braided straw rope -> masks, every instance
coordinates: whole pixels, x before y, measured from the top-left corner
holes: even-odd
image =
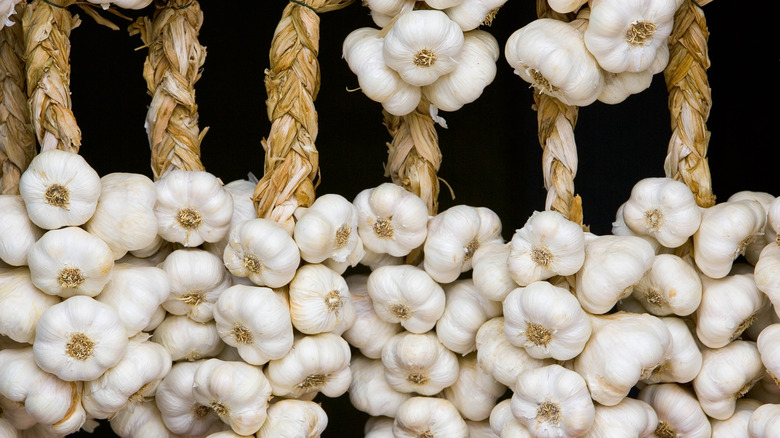
[[[200,144],[207,130],[199,131],[194,85],[200,77],[200,70],[205,60],[206,50],[198,41],[198,36],[203,20],[203,14],[198,2],[191,0],[170,0],[155,11],[153,18],[142,17],[129,27],[130,35],[140,34],[142,40],[149,50],[144,66],[143,75],[152,99],[146,118],[146,129],[152,153],[151,166],[156,180],[172,169],[193,170],[204,170],[200,155]]]
[[[433,120],[429,112],[429,102],[424,97],[413,112],[403,116],[395,116],[383,110],[384,123],[392,137],[392,142],[387,144],[389,152],[388,162],[385,167],[385,176],[390,176],[394,183],[417,195],[426,202],[430,215],[436,215],[438,208],[438,198],[440,186],[437,174],[442,162],[442,156],[438,142],[438,137]]]
[[[715,203],[715,197],[712,192],[710,171],[706,156],[710,135],[706,127],[706,122],[709,116],[712,100],[706,71],[710,64],[707,45],[708,35],[704,14],[700,6],[689,0],[685,0],[675,14],[674,26],[670,39],[670,59],[664,73],[669,95],[668,104],[671,115],[672,134],[664,166],[666,176],[685,182],[694,194],[698,205],[702,207],[712,207]]]
[[[16,16],[11,18],[18,22],[11,26],[5,26],[0,32],[0,194],[18,194],[18,185],[21,175],[27,167],[35,154],[36,138],[30,121],[25,88],[24,57],[24,42],[22,25],[18,23],[28,5],[23,1],[16,6]]]
[[[64,0],[59,7],[50,1],[34,0],[27,8],[22,20],[24,35],[26,67],[26,78],[29,109],[37,140],[42,150],[58,149],[78,153],[81,143],[81,133],[71,108],[70,87],[70,32],[81,23],[79,19],[68,11],[67,7],[74,4],[77,0]]]
[[[355,0],[307,0],[307,3],[292,1],[286,6],[275,30],[270,51],[270,68],[266,70],[265,84],[268,97],[266,103],[271,126],[268,138],[261,141],[265,151],[264,174],[256,186],[253,196],[258,217],[273,220],[291,231],[294,225],[293,213],[300,206],[309,207],[315,199],[315,180],[319,173],[318,152],[314,144],[318,134],[317,115],[314,104],[320,85],[320,69],[318,61],[320,24],[319,13],[340,9],[350,4]]]
[[[578,160],[576,145],[573,131],[576,124],[578,113],[578,107],[567,105],[555,98],[541,93],[534,93],[535,107],[537,113],[538,133],[539,141],[543,149],[542,159],[544,183],[545,187],[548,191],[545,206],[546,210],[558,211],[570,220],[579,224],[583,225],[583,216],[581,198],[574,191],[574,177],[576,176]],[[537,17],[542,18],[552,18],[570,22],[570,16],[560,14],[551,9],[545,0],[537,0]]]

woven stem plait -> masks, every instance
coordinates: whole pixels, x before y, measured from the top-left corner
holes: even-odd
[[[194,85],[200,77],[200,71],[206,56],[206,49],[198,42],[198,35],[203,22],[203,14],[198,1],[184,0],[171,0],[156,10],[152,19],[143,17],[130,26],[130,35],[138,34],[149,50],[144,66],[143,75],[152,98],[146,118],[146,129],[152,153],[151,165],[156,180],[172,169],[191,170],[205,170],[200,158],[201,142],[207,130],[200,131],[198,124],[198,108],[196,103]]]
[[[5,26],[0,32],[0,194],[18,194],[18,183],[22,173],[27,167],[35,154],[36,138],[30,121],[25,88],[24,51],[24,39],[22,26],[17,23],[12,26]],[[15,21],[20,21],[28,4],[21,2],[16,7],[16,15],[11,18]]]
[[[710,135],[706,125],[712,102],[711,93],[706,71],[710,65],[707,43],[709,34],[702,8],[691,1],[685,0],[675,15],[674,26],[670,39],[670,59],[664,73],[669,94],[668,105],[670,110],[672,133],[664,166],[666,176],[683,181],[693,191],[698,205],[702,207],[712,207],[715,203],[715,197],[712,191],[709,166],[706,158]]]

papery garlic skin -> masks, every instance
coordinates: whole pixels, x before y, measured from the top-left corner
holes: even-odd
[[[24,201],[30,220],[40,228],[51,230],[67,226],[78,226],[87,222],[95,211],[101,189],[100,178],[95,170],[78,154],[55,149],[41,152],[34,157],[19,180],[19,192]]]
[[[276,402],[270,405],[267,412],[267,418],[262,427],[257,433],[257,438],[318,438],[324,431],[328,423],[328,417],[320,405],[311,401],[288,399]]]
[[[66,381],[83,381],[94,380],[120,361],[127,351],[128,341],[126,330],[121,324],[117,324],[118,316],[114,309],[107,305],[85,296],[74,296],[49,308],[40,318],[37,326],[33,349],[36,363],[45,371],[49,372]]]
[[[742,437],[748,438],[748,430],[752,413],[762,404],[758,401],[744,398],[737,400],[734,413],[726,420],[711,419],[712,429],[712,438]]]
[[[129,337],[147,328],[157,313],[161,305],[167,300],[171,290],[170,280],[166,272],[157,267],[147,266],[137,266],[127,263],[116,263],[112,271],[111,279],[95,299],[100,302],[110,305],[117,312],[120,321],[127,330]]]
[[[355,322],[356,315],[347,284],[343,277],[324,265],[318,264],[307,264],[298,269],[289,286],[290,313],[293,326],[303,334],[314,334],[326,332],[333,332],[340,335]]]
[[[310,263],[320,263],[329,258],[339,262],[344,262],[357,246],[359,238],[357,230],[358,221],[357,210],[351,202],[339,195],[333,194],[325,194],[318,197],[310,207],[296,210],[297,221],[294,230],[293,236],[300,250],[301,258]],[[357,259],[362,258],[362,254]]]
[[[417,438],[426,434],[435,437],[465,438],[469,437],[468,427],[453,404],[449,400],[431,397],[412,397],[399,407],[393,426],[393,433],[396,438]]]
[[[300,252],[294,240],[282,226],[275,222],[267,219],[258,218],[243,222],[231,231],[228,244],[223,255],[224,266],[234,275],[241,277],[247,277],[258,286],[266,286],[271,288],[284,286],[292,280],[300,263]]]
[[[405,256],[425,242],[427,234],[428,211],[425,202],[418,196],[393,183],[384,183],[374,188],[364,190],[358,193],[353,202],[358,211],[358,229],[359,235],[367,251],[399,257]]]
[[[527,287],[516,289],[507,296],[503,303],[504,331],[510,343],[523,348],[533,357],[538,359],[551,358],[559,360],[569,360],[581,353],[592,332],[590,318],[582,308],[576,298],[568,291],[543,281],[530,283]]]
[[[630,197],[626,203],[623,212],[623,217],[627,226],[637,234],[651,236],[664,246],[670,248],[675,248],[680,246],[688,240],[697,230],[701,221],[701,214],[692,192],[684,183],[670,178],[645,178],[636,183],[632,189]]]
[[[383,416],[393,418],[401,404],[413,396],[412,394],[395,390],[390,386],[385,378],[385,368],[381,360],[368,358],[361,355],[354,355],[351,360],[350,366],[352,373],[352,380],[348,391],[350,402],[355,408],[372,416]]]
[[[658,416],[648,403],[627,396],[619,404],[612,406],[605,406],[595,403],[595,416],[593,425],[583,436],[587,438],[614,437],[625,437],[648,438],[654,436],[658,423]]]
[[[413,392],[423,395],[434,395],[452,384],[457,380],[459,367],[456,355],[444,347],[433,332],[418,334],[407,332],[401,332],[390,339],[383,349],[381,360],[385,367],[385,377],[389,385],[397,391],[409,393]]]
[[[538,437],[574,437],[581,436],[594,424],[595,408],[584,379],[578,374],[559,365],[548,365],[520,375],[515,385],[511,403],[511,409],[514,416]]]
[[[18,195],[0,195],[0,241],[0,260],[12,266],[20,266],[27,265],[27,254],[34,243],[43,235],[44,231],[35,225],[28,216],[23,199]]]
[[[650,404],[656,413],[659,423],[656,429],[656,436],[682,436],[694,438],[710,438],[712,429],[708,418],[701,408],[695,396],[678,384],[672,383],[659,384],[649,385],[639,391],[638,399]]]
[[[388,340],[403,329],[399,323],[391,323],[379,318],[374,309],[373,302],[368,294],[367,285],[368,275],[362,274],[353,274],[345,278],[356,314],[355,322],[342,335],[351,346],[358,348],[363,355],[372,359],[380,359],[383,346]]]
[[[168,276],[170,280],[170,293],[167,300],[162,304],[167,311],[175,315],[185,315],[197,322],[206,322],[213,319],[213,308],[220,295],[230,284],[230,279],[220,259],[204,249],[187,248],[172,251],[159,266]]]
[[[213,320],[205,323],[201,323],[184,316],[168,314],[154,331],[151,341],[163,345],[170,354],[173,361],[184,360],[193,361],[213,357],[220,353],[225,345],[217,331],[216,324]]]
[[[255,434],[260,428],[267,417],[268,402],[272,392],[271,386],[261,368],[240,362],[228,362],[215,359],[209,359],[201,364],[194,373],[193,394],[197,402],[204,406],[209,406],[217,413],[223,422],[230,425],[234,432],[243,435]]]
[[[648,312],[658,316],[673,314],[681,316],[687,316],[694,312],[701,303],[702,295],[702,282],[695,268],[683,259],[673,254],[659,254],[654,257],[651,268],[633,288],[632,294]]]
[[[445,306],[445,294],[443,289],[438,283],[434,281],[426,271],[410,265],[400,265],[396,266],[384,266],[372,271],[368,278],[367,289],[377,316],[388,323],[399,323],[405,329],[414,333],[424,333],[430,331],[444,312]]]
[[[161,414],[162,419],[168,429],[175,434],[196,436],[205,434],[216,424],[222,423],[214,410],[197,402],[192,391],[194,380],[195,372],[203,361],[196,362],[176,362],[157,387],[155,402]]]
[[[31,248],[28,254],[28,262],[33,283],[41,290],[46,293],[66,298],[78,295],[93,297],[99,293],[110,279],[114,261],[110,248],[105,242],[78,227],[67,227],[61,229],[47,231]]]
[[[584,233],[580,225],[568,220],[557,211],[535,211],[522,228],[516,231],[510,242],[511,248],[507,264],[513,279],[519,286],[526,286],[535,281],[548,279],[556,275],[566,276],[575,274],[582,266],[585,258],[585,244]]]
[[[495,380],[493,376],[483,370],[479,365],[476,351],[458,358],[459,374],[457,381],[442,391],[444,398],[452,402],[465,420],[476,421],[481,421],[489,418],[491,412],[497,401],[506,391],[507,387]]]
[[[703,288],[702,301],[695,314],[696,322],[696,333],[699,340],[709,348],[719,348],[725,346],[733,340],[739,337],[745,329],[753,323],[760,309],[764,307],[768,301],[767,297],[759,291],[753,279],[753,274],[736,274],[717,279],[710,279],[705,276],[701,277]]]
[[[748,433],[750,438],[762,438],[775,435],[780,431],[780,404],[765,404],[760,406],[752,413],[748,427]]]
[[[37,323],[43,313],[52,306],[61,302],[61,298],[44,293],[34,286],[31,279],[29,269],[25,267],[20,267],[4,272],[0,272],[0,334],[7,336],[15,341],[32,344],[34,340]]]
[[[271,360],[279,359],[288,353],[293,344],[293,327],[288,306],[273,290],[263,287],[240,285],[233,285],[225,290],[219,298],[214,309],[214,317],[218,334],[226,344],[237,348],[239,354],[243,360],[254,365],[262,365]]]
[[[158,225],[158,234],[167,241],[180,243],[187,247],[194,247],[206,242],[218,242],[228,233],[233,210],[232,196],[226,191],[217,177],[205,171],[187,171],[173,168],[154,183],[157,197],[154,209]]]
[[[486,321],[502,314],[501,303],[485,299],[478,291],[472,280],[468,279],[454,281],[444,287],[446,300],[444,312],[436,323],[436,334],[441,343],[451,351],[461,354],[468,354],[476,349],[475,340],[477,331]]]
[[[549,360],[536,359],[530,356],[524,348],[515,346],[510,343],[504,332],[505,319],[502,315],[489,320],[481,326],[476,335],[476,344],[478,363],[483,370],[492,375],[498,382],[510,387],[514,384],[519,375],[532,369],[553,363]]]

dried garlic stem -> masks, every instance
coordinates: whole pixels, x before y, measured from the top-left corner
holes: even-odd
[[[664,73],[669,94],[668,103],[671,115],[672,134],[664,166],[666,176],[685,182],[692,189],[699,207],[712,207],[715,203],[715,197],[712,192],[710,171],[706,156],[710,134],[706,127],[712,102],[706,71],[710,64],[708,56],[707,42],[709,36],[703,11],[700,7],[690,0],[685,0],[675,14],[673,31],[669,38],[670,44],[670,59]]]
[[[200,77],[200,72],[206,58],[206,49],[198,42],[198,34],[203,22],[203,15],[198,1],[189,0],[169,0],[156,9],[152,19],[143,16],[129,27],[130,35],[138,34],[149,51],[144,64],[143,75],[152,98],[146,118],[146,129],[152,153],[152,169],[156,180],[172,169],[193,170],[205,170],[200,158],[200,144],[207,130],[199,131],[194,85]]]
[[[10,18],[16,23],[11,26],[5,26],[0,32],[0,194],[18,194],[19,179],[35,154],[36,138],[31,124],[27,103],[24,63],[24,35],[21,20],[27,5],[26,1],[16,5],[16,14]]]
[[[442,155],[439,148],[438,137],[433,120],[429,111],[430,104],[424,97],[417,108],[412,112],[404,116],[394,116],[383,110],[384,118],[384,123],[392,137],[392,142],[388,143],[389,155],[388,162],[385,168],[385,176],[390,176],[394,183],[417,195],[427,203],[429,214],[436,215],[438,208],[438,198],[440,187],[437,174],[442,162]]]
[[[79,18],[68,11],[67,7],[76,3],[76,0],[63,0],[60,6],[43,0],[34,0],[27,8],[22,19],[25,47],[27,92],[29,109],[36,136],[42,150],[58,149],[78,153],[81,143],[81,133],[71,109],[70,85],[70,32],[80,24]]]

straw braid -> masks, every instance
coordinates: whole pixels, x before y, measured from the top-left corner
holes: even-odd
[[[537,113],[538,133],[539,141],[543,149],[542,163],[545,188],[548,190],[545,206],[546,210],[558,211],[570,220],[579,224],[583,225],[583,217],[581,199],[574,191],[574,180],[577,171],[578,157],[573,131],[576,124],[578,113],[578,107],[567,105],[555,98],[541,93],[534,93],[534,100]],[[546,0],[537,0],[537,15],[541,18],[552,18],[570,22],[570,16],[557,13],[548,6]]]
[[[206,56],[206,50],[198,41],[198,36],[203,20],[203,14],[197,0],[170,0],[156,10],[152,19],[143,16],[129,28],[131,35],[138,34],[149,50],[144,66],[143,75],[152,98],[146,118],[146,128],[152,154],[151,165],[156,180],[172,169],[193,170],[204,170],[200,155],[201,142],[208,129],[200,131],[198,125],[198,116],[194,85],[200,77],[200,71]]]
[[[698,205],[702,207],[712,207],[715,203],[715,197],[712,192],[710,171],[706,156],[710,135],[706,125],[712,103],[711,92],[706,72],[709,65],[707,42],[709,36],[703,11],[700,6],[689,0],[685,0],[676,13],[673,30],[670,39],[670,60],[664,72],[669,95],[668,104],[671,115],[672,134],[664,166],[666,176],[685,182],[693,191]]]
[[[300,206],[309,207],[315,199],[315,179],[319,174],[318,152],[314,144],[318,135],[317,114],[314,104],[320,85],[320,70],[318,61],[320,24],[318,13],[339,9],[351,4],[354,0],[308,0],[291,2],[286,6],[275,30],[270,51],[270,68],[266,70],[267,112],[272,125],[268,138],[261,141],[265,152],[264,175],[257,185],[253,196],[258,217],[273,220],[291,231],[294,224],[293,212]]]
[[[403,116],[395,116],[383,110],[384,123],[392,137],[392,142],[387,144],[389,152],[388,162],[385,167],[385,176],[390,176],[394,183],[419,196],[427,204],[430,215],[436,215],[438,208],[438,198],[440,186],[437,174],[442,162],[442,155],[439,148],[438,137],[433,120],[429,112],[429,102],[424,97],[413,112]]]
[[[17,22],[11,26],[5,26],[0,32],[0,194],[18,194],[18,185],[21,175],[27,167],[35,154],[36,141],[32,125],[30,124],[25,87],[23,30],[20,21],[28,4],[21,2],[16,7],[16,16],[11,18]]]
[[[22,20],[24,33],[28,103],[36,136],[42,150],[58,149],[78,153],[81,143],[81,133],[71,108],[70,87],[70,32],[80,24],[79,18],[68,11],[67,7],[75,3],[75,0],[64,0],[60,6],[55,6],[49,2],[41,0],[34,0],[27,8]]]

